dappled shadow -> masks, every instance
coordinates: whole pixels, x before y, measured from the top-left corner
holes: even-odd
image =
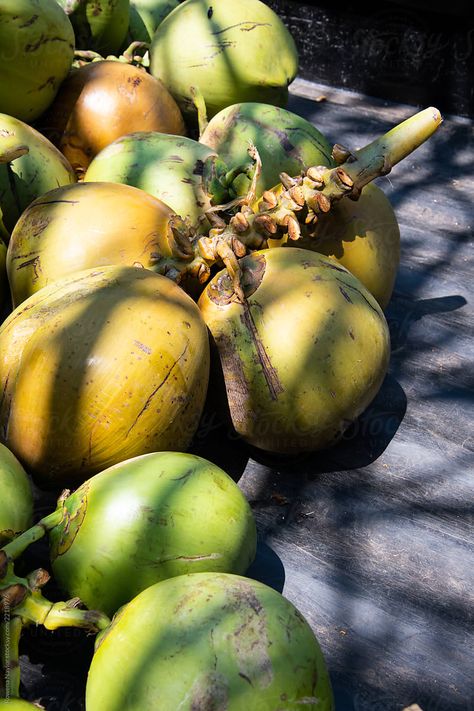
[[[184,219],[188,218],[194,227],[200,226],[203,207],[210,207],[210,202],[203,189],[202,178],[205,161],[214,154],[211,149],[189,138],[150,131],[143,131],[130,134],[118,139],[98,153],[89,165],[85,175],[85,182],[106,181],[124,183],[139,188],[163,201]]]
[[[186,448],[198,423],[205,397],[208,367],[207,338],[194,303],[168,280],[141,269],[105,267],[69,277],[67,282],[51,286],[45,298],[40,291],[34,298],[35,310],[30,300],[16,311],[3,334],[5,349],[2,371],[5,387],[1,401],[3,416],[2,438],[45,487],[55,488],[78,483],[108,466],[133,456],[158,449]],[[36,347],[20,337],[17,325],[24,329],[26,321]],[[31,411],[16,405],[27,395],[36,401]],[[18,352],[11,345],[18,339]],[[40,323],[46,331],[36,330]]]
[[[409,703],[418,702],[425,711],[466,711],[473,707],[471,688],[472,657],[468,648],[472,609],[469,600],[473,584],[469,553],[472,510],[465,503],[469,500],[472,459],[472,420],[465,406],[472,400],[472,333],[467,312],[471,301],[470,242],[472,228],[470,126],[465,122],[446,122],[434,138],[380,183],[396,208],[402,232],[402,259],[393,299],[386,312],[392,336],[392,361],[380,393],[346,436],[330,450],[290,459],[260,453],[232,439],[232,433],[209,414],[193,443],[194,451],[218,463],[238,480],[251,502],[258,522],[260,540],[257,561],[250,573],[279,589],[284,581],[284,591],[305,615],[321,641],[335,683],[339,711],[397,711]],[[293,98],[289,107],[310,118],[329,137],[356,148],[394,125],[390,108],[324,102],[317,104]]]
[[[338,711],[369,710],[399,711],[404,706],[417,701],[425,711],[459,711],[473,708],[470,675],[473,659],[468,650],[472,610],[469,600],[473,583],[469,555],[472,509],[468,505],[473,444],[469,408],[473,401],[470,312],[472,300],[471,250],[473,214],[470,192],[473,185],[471,124],[463,120],[447,121],[429,142],[377,183],[389,194],[401,227],[402,256],[394,293],[386,313],[392,340],[391,368],[378,395],[342,440],[328,450],[296,457],[269,454],[238,443],[228,423],[216,430],[220,451],[227,451],[230,462],[241,446],[250,457],[239,481],[256,514],[261,538],[281,559],[286,571],[284,591],[307,616],[323,644],[336,687]],[[318,104],[292,97],[289,107],[308,117],[329,137],[353,148],[360,147],[413,111],[407,107],[397,107],[398,117],[380,105],[326,102]],[[212,439],[210,435],[208,456],[212,458]]]

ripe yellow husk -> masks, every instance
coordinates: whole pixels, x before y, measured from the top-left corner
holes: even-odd
[[[137,188],[123,184],[102,182],[98,183],[78,183],[53,190],[32,203],[23,213],[16,225],[9,243],[7,259],[7,270],[14,307],[31,295],[50,283],[66,275],[89,268],[107,265],[140,266],[151,269],[161,258],[172,258],[173,237],[169,222],[176,216],[172,209],[156,198]],[[179,260],[175,258],[174,263],[179,267]]]
[[[197,426],[207,390],[209,363],[207,331],[194,302],[172,281],[145,269],[109,266],[80,272],[50,285],[28,299],[14,311],[0,329],[0,438],[18,457],[41,485],[53,488],[77,483],[113,464],[139,454],[161,450],[186,450]]]

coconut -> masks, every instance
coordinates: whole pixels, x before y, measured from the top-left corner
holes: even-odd
[[[195,114],[193,87],[197,88],[205,102],[209,117],[225,107],[242,101],[261,101],[282,106],[286,105],[289,85],[297,74],[298,60],[294,40],[277,14],[267,5],[257,0],[218,0],[185,0],[163,20],[155,32],[150,50],[150,71],[166,85],[185,113]]]
[[[73,183],[77,180],[73,169],[61,152],[47,139],[40,133],[22,121],[4,114],[0,114],[0,214],[3,225],[2,232],[11,233],[19,217],[24,210],[34,199],[59,186]]]
[[[64,154],[78,173],[82,175],[95,155],[119,137],[134,131],[155,131],[183,136],[186,131],[181,113],[176,103],[162,83],[142,69],[130,64],[109,60],[89,63],[73,71],[63,83],[55,100],[41,122],[43,131]]]
[[[116,140],[100,152],[91,163],[84,177],[84,181],[103,181],[123,183],[137,187],[162,200],[184,219],[188,220],[195,229],[205,232],[210,228],[204,213],[211,206],[213,198],[206,181],[206,173],[212,173],[217,157],[215,152],[206,146],[190,138],[165,134],[151,131],[139,131]]]
[[[9,0],[2,0],[0,8],[0,46],[2,50],[2,61],[0,67],[0,111],[28,122],[32,121],[42,114],[52,102],[61,83],[66,76],[73,62],[75,38],[72,26],[67,16],[55,0]]]
[[[162,581],[148,588],[122,608],[99,639],[89,672],[86,691],[87,711],[151,711],[157,709],[180,709],[184,711],[222,709],[227,711],[284,709],[295,711],[302,708],[320,711],[334,711],[334,702],[326,664],[317,639],[304,617],[287,599],[271,588],[254,580],[235,575],[212,573],[197,573]]]
[[[117,54],[126,36],[129,18],[129,0],[57,0],[58,3],[68,15],[72,23],[76,39],[76,48],[83,50],[94,50],[103,54]]]
[[[0,440],[9,447],[42,486],[56,488],[78,483],[109,466],[134,456],[156,450],[186,450],[197,427],[207,391],[209,356],[207,331],[196,304],[171,280],[142,268],[108,266],[76,273],[51,284],[30,297],[12,312],[0,329]]]
[[[100,183],[77,183],[52,190],[31,204],[22,214],[14,229],[8,246],[7,263],[8,278],[14,307],[40,289],[64,276],[89,268],[107,265],[139,266],[163,273],[185,269],[194,258],[194,252],[184,223],[167,205],[143,191],[128,185],[104,182]]]
[[[330,167],[334,164],[331,154],[331,145],[323,135],[312,123],[288,110],[259,102],[248,102],[232,105],[222,110],[211,119],[199,140],[212,149],[226,162],[230,169],[243,164],[249,160],[247,150],[250,142],[257,148],[262,164],[261,173],[257,182],[256,195],[260,196],[265,190],[272,188],[280,182],[280,173],[284,172],[292,176],[296,176],[311,166],[322,165]],[[234,183],[234,193],[243,195],[247,192],[251,180],[240,175]]]
[[[221,271],[209,282],[199,299],[199,307],[214,339],[218,360],[213,369],[213,390],[218,388],[218,363],[221,367],[225,387],[223,407],[228,407],[233,426],[238,434],[249,443],[263,450],[280,453],[296,453],[321,449],[335,443],[345,430],[370,403],[380,388],[388,366],[390,349],[388,326],[378,303],[358,280],[342,266],[319,254],[300,248],[258,250],[240,260],[240,296],[235,289],[235,283],[226,270]]]

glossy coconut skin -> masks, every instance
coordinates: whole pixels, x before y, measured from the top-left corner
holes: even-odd
[[[250,142],[257,148],[262,162],[262,171],[257,183],[257,196],[261,195],[263,191],[272,188],[280,182],[280,173],[285,172],[290,175],[297,175],[311,166],[319,165],[332,166],[331,145],[318,129],[305,119],[283,108],[257,102],[245,102],[226,107],[213,117],[200,137],[200,141],[217,152],[230,168],[249,162],[249,158],[247,150]],[[236,193],[245,194],[250,184],[250,179],[243,180],[239,177],[240,185],[235,183]]]
[[[19,461],[4,445],[0,444],[0,546],[4,544],[31,526],[33,514],[33,498],[31,486],[27,475]]]
[[[388,366],[390,346],[388,327],[379,305],[361,283],[342,266],[316,253],[299,248],[261,250],[240,260],[242,272],[241,284],[245,298],[242,304],[235,296],[232,283],[225,270],[216,275],[206,287],[198,303],[216,346],[225,386],[225,397],[235,431],[252,445],[271,452],[294,453],[321,449],[334,443],[349,425],[368,405],[379,390]],[[217,387],[219,368],[215,365],[213,387]]]
[[[164,82],[184,112],[195,114],[191,87],[197,87],[205,100],[208,117],[212,116],[226,106],[242,101],[258,101],[285,106],[287,101],[287,88],[296,75],[298,63],[297,53],[293,38],[275,12],[260,0],[220,0],[216,3],[211,0],[186,0],[166,17],[155,32],[150,50],[150,72]],[[177,47],[181,48],[179,52],[172,51]]]
[[[101,151],[91,163],[84,177],[85,182],[106,181],[124,183],[140,188],[162,200],[184,219],[188,219],[191,225],[200,231],[206,232],[209,228],[209,224],[202,213],[211,206],[211,195],[207,193],[203,180],[204,162],[216,158],[216,153],[205,145],[186,137],[173,136],[156,132],[141,131],[118,139]]]
[[[78,183],[53,190],[32,203],[23,213],[14,229],[8,246],[7,267],[12,300],[16,306],[43,287],[62,277],[84,269],[107,265],[140,266],[151,269],[159,260],[159,256],[172,259],[174,243],[170,225],[176,223],[176,215],[167,205],[143,191],[128,185],[104,182],[100,183]],[[179,259],[174,256],[172,262],[179,266]]]
[[[394,210],[387,195],[374,183],[366,185],[357,201],[343,199],[333,205],[331,212],[319,216],[314,237],[302,237],[297,246],[307,248],[335,259],[355,275],[375,298],[384,310],[387,306],[392,294],[400,259],[400,230]],[[282,247],[282,240],[269,240],[269,247]],[[292,242],[286,241],[283,245],[292,246]]]
[[[82,175],[95,155],[119,137],[137,131],[155,131],[183,136],[186,131],[181,113],[176,103],[162,83],[138,67],[118,61],[109,60],[90,63],[72,71],[62,85],[55,100],[42,121],[46,134],[64,154],[78,173]]]
[[[55,578],[69,597],[78,597],[91,609],[99,609],[109,615],[149,586],[161,580],[183,574],[208,571],[244,573],[254,559],[256,548],[256,527],[249,504],[235,482],[221,469],[207,460],[190,454],[175,452],[159,452],[144,455],[116,465],[90,479],[64,501],[62,522],[49,531],[52,567]]]
[[[129,44],[133,41],[151,42],[155,31],[164,18],[179,4],[179,0],[130,0],[129,23],[127,41]]]
[[[7,164],[0,164],[0,209],[4,226],[7,232],[11,233],[18,219],[25,208],[35,199],[50,190],[62,185],[70,184],[76,182],[76,176],[71,166],[61,152],[47,139],[38,131],[22,121],[5,114],[0,114],[0,137],[3,131],[11,138],[28,148],[28,152]],[[0,141],[0,152],[3,147]]]
[[[228,574],[203,573],[177,577],[157,584],[144,591],[119,612],[100,640],[91,664],[86,691],[87,711],[149,711],[178,708],[184,711],[196,709],[225,709],[229,711],[267,711],[271,709],[333,711],[334,707],[331,688],[321,649],[309,625],[292,604],[272,588],[250,579]]]
[[[9,316],[0,329],[0,381],[3,394],[0,403],[1,439],[18,457],[42,486],[56,488],[78,484],[106,467],[149,451],[186,449],[197,427],[207,389],[209,362],[208,334],[195,303],[172,281],[145,269],[108,266],[74,274],[48,286],[25,301]]]
[[[2,55],[0,74],[0,111],[30,123],[40,116],[52,102],[60,84],[66,76],[72,64],[74,51],[74,31],[68,18],[55,0],[42,0],[40,4],[34,0],[2,0],[0,11],[0,44]]]
[[[58,4],[62,7],[69,17],[73,26],[76,39],[76,49],[94,50],[104,54],[117,54],[126,35],[129,17],[129,0],[57,0]]]

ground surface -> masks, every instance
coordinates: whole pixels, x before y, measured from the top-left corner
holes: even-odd
[[[474,709],[473,561],[472,544],[474,342],[472,338],[472,251],[474,178],[472,168],[474,153],[472,121],[448,116],[437,135],[380,182],[396,209],[402,233],[402,258],[395,292],[387,312],[392,338],[391,367],[378,398],[342,442],[330,451],[290,461],[256,454],[207,422],[196,441],[196,451],[218,462],[236,477],[251,502],[257,518],[260,540],[258,557],[250,573],[282,591],[308,619],[320,641],[333,679],[338,711],[397,711],[416,701],[424,711],[469,711]],[[25,637],[22,662],[27,697],[41,699],[49,711],[75,711],[83,708],[82,692],[92,642],[77,632],[54,636],[35,629]],[[356,149],[415,111],[411,108],[297,80],[289,107],[314,122],[331,139]]]

